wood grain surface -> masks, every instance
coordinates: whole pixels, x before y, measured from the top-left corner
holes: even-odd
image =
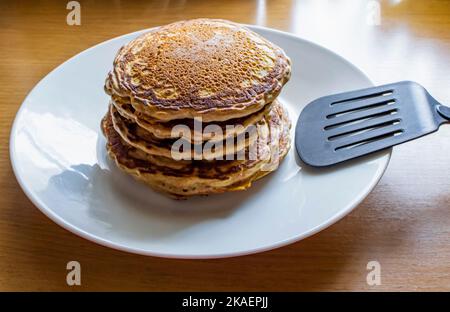
[[[255,255],[220,260],[171,260],[133,255],[99,246],[76,236],[56,225],[42,214],[25,196],[12,173],[8,146],[11,123],[25,96],[39,80],[55,67],[70,57],[99,42],[134,31],[183,19],[199,17],[223,18],[245,23],[264,25],[293,33],[331,49],[352,61],[378,84],[402,80],[414,80],[422,84],[439,100],[450,105],[450,1],[426,0],[380,1],[381,19],[376,18],[377,1],[354,0],[314,1],[288,0],[232,1],[81,1],[81,26],[66,25],[67,1],[0,1],[0,290],[222,290],[450,290],[450,126],[445,126],[437,133],[394,149],[392,160],[382,181],[360,206],[339,222],[314,236],[289,246]],[[80,261],[82,269],[82,286],[70,287],[66,284],[66,263],[71,260]],[[381,286],[370,286],[366,283],[367,263],[373,259],[381,264]]]

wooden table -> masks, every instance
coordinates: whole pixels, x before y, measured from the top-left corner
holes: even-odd
[[[264,25],[291,32],[329,48],[351,60],[371,77],[376,84],[402,80],[414,80],[423,84],[438,99],[450,105],[450,1],[414,0],[381,1],[381,19],[377,17],[378,1],[297,1],[293,0],[227,1],[81,1],[81,26],[67,26],[66,21],[67,10],[65,1],[40,1],[30,2],[0,1],[0,268],[0,290],[302,290],[450,290],[450,127],[446,126],[438,133],[395,149],[388,170],[377,187],[357,209],[338,223],[314,236],[289,246],[256,255],[216,260],[169,260],[128,254],[103,247],[80,238],[61,228],[45,217],[24,195],[11,170],[8,147],[10,128],[19,106],[32,87],[52,69],[70,57],[95,44],[126,33],[178,20],[199,17],[225,18],[239,22]],[[69,287],[66,283],[66,263],[71,260],[78,260],[82,267],[82,286]],[[366,283],[367,263],[372,260],[380,261],[382,285],[370,286]]]

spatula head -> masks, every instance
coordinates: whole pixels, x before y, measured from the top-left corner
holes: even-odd
[[[295,142],[300,158],[309,165],[320,167],[328,166],[352,159],[408,141],[436,131],[445,120],[438,112],[436,108],[440,105],[422,86],[413,82],[406,81],[327,96],[317,99],[306,106],[301,113],[297,123]]]

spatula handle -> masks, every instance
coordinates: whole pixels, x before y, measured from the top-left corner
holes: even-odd
[[[445,118],[450,121],[450,107],[442,106],[444,105],[439,105],[437,108],[437,110],[441,116]]]

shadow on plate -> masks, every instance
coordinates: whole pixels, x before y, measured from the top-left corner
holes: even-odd
[[[107,168],[103,168],[98,164],[93,165],[83,164],[76,165],[64,170],[50,179],[47,188],[44,192],[61,196],[60,201],[66,203],[73,211],[68,212],[68,220],[85,216],[84,210],[88,207],[87,214],[90,220],[83,220],[76,224],[85,224],[90,228],[90,232],[95,231],[95,224],[99,222],[108,228],[115,234],[135,239],[146,239],[158,237],[167,237],[189,229],[193,226],[226,218],[237,211],[239,207],[259,194],[270,179],[270,175],[255,183],[249,190],[241,192],[232,192],[201,197],[194,197],[187,200],[176,200],[154,191],[149,187],[120,171],[112,162]]]

